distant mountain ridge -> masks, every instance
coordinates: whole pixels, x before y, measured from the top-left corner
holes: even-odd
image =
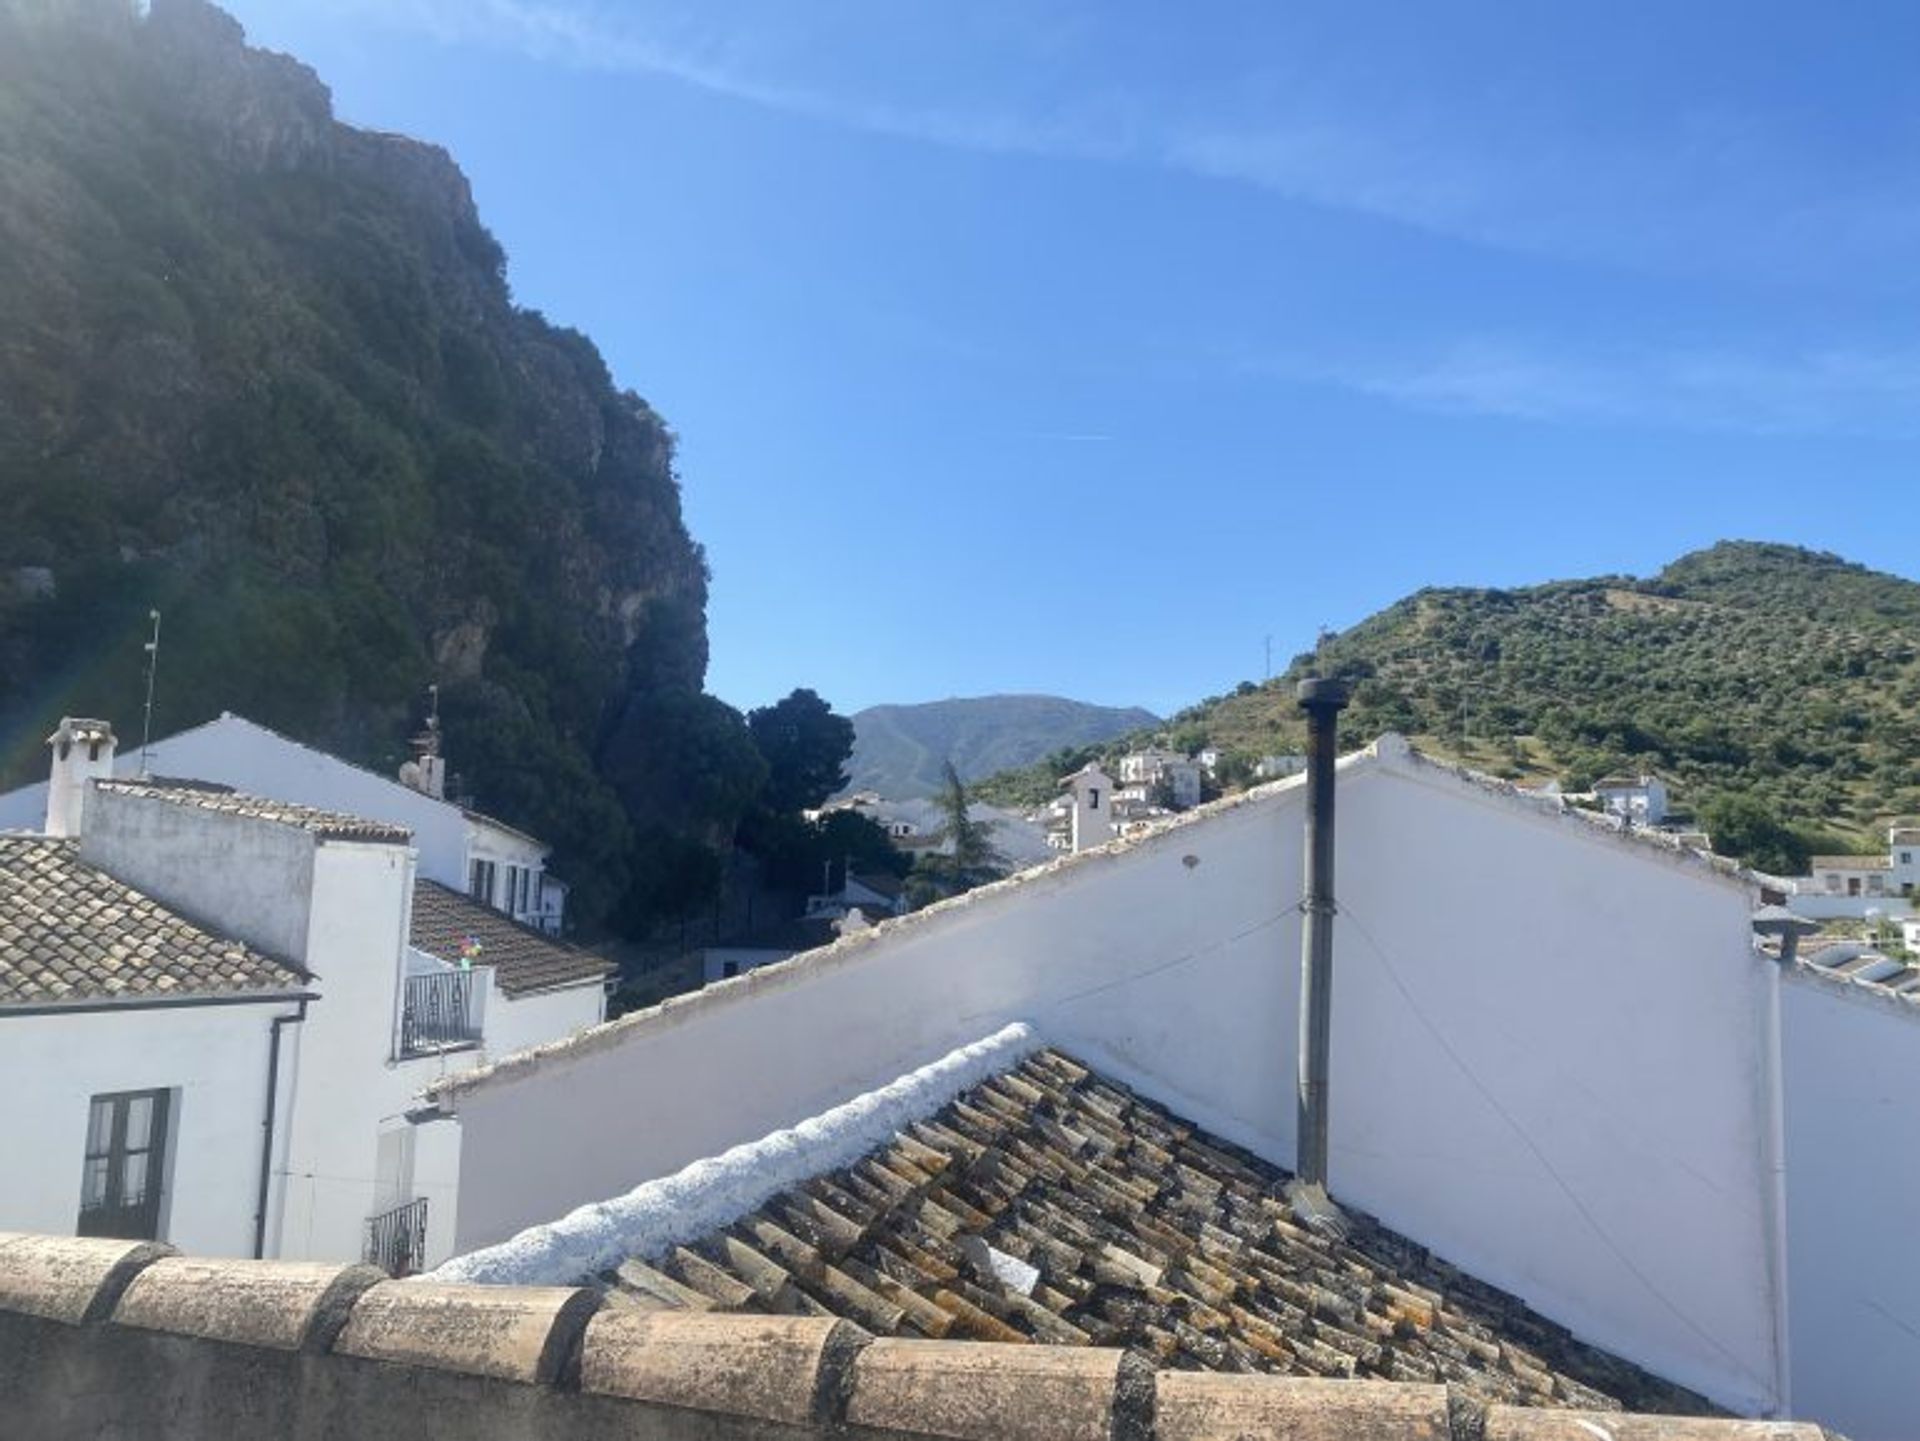
[[[931,794],[940,786],[945,761],[951,759],[963,780],[971,781],[1012,768],[1030,765],[1062,747],[1096,744],[1158,723],[1158,717],[1141,707],[1105,707],[1044,695],[998,695],[914,704],[874,706],[854,714],[855,746],[849,763],[850,791],[872,790],[896,799]]]

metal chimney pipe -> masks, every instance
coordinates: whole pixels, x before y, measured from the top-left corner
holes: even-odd
[[[1335,862],[1335,774],[1338,716],[1351,699],[1348,687],[1338,680],[1310,678],[1299,683],[1297,700],[1308,716],[1305,889],[1301,984],[1296,1176],[1298,1186],[1317,1188],[1324,1199],[1327,1171]]]

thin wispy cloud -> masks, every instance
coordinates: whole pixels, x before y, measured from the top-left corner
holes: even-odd
[[[362,16],[368,20],[430,36],[442,44],[470,46],[588,71],[653,75],[726,98],[859,131],[959,149],[1082,159],[1120,159],[1124,148],[1092,124],[1064,116],[1052,119],[927,103],[908,106],[754,78],[739,61],[736,32],[666,10],[650,10],[647,23],[594,7],[576,8],[534,0],[310,0],[315,7]]]
[[[1569,357],[1506,341],[1479,339],[1424,354],[1262,362],[1253,368],[1286,381],[1337,386],[1429,413],[1585,424],[1624,424],[1769,435],[1837,435],[1920,436],[1920,350],[1874,352],[1834,349],[1768,357],[1700,349]]]
[[[842,20],[841,31],[894,34],[937,24],[926,13],[852,6],[726,12],[672,2],[615,6],[590,0],[302,0],[306,4],[462,44],[577,69],[651,75],[754,106],[873,134],[964,150],[1146,166],[1267,191],[1297,202],[1508,250],[1686,272],[1712,266],[1777,277],[1899,264],[1920,235],[1920,196],[1901,178],[1838,174],[1830,156],[1806,153],[1752,116],[1700,107],[1633,136],[1582,130],[1542,119],[1519,105],[1462,123],[1444,107],[1432,113],[1376,76],[1317,83],[1306,70],[1232,98],[1147,105],[1122,80],[1090,85],[1083,74],[1062,75],[1047,100],[995,98],[902,79],[892,97],[875,77],[821,79],[817,54],[797,54],[828,17]],[[1008,53],[1034,52],[1064,66],[1041,15],[1076,14],[1070,6],[996,8],[975,25]],[[956,57],[955,70],[996,71],[991,53]]]

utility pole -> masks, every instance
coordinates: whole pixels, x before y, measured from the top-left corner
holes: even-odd
[[[1272,666],[1272,636],[1269,632],[1265,637],[1265,662],[1264,679],[1270,683],[1273,673]]]

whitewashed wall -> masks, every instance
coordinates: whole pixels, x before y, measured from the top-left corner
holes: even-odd
[[[1812,891],[1793,893],[1787,897],[1787,908],[1798,915],[1817,920],[1838,919],[1862,919],[1873,913],[1895,919],[1907,917],[1912,911],[1911,901],[1899,896],[1838,896]]]
[[[1782,986],[1782,1027],[1787,1069],[1787,1181],[1793,1409],[1859,1441],[1906,1441],[1920,1432],[1920,1253],[1912,1234],[1920,1210],[1920,1013],[1912,1003],[1795,970]]]
[[[458,807],[411,790],[397,782],[291,740],[237,716],[229,715],[153,744],[149,766],[152,774],[214,781],[248,793],[342,812],[409,828],[419,855],[420,873],[462,892],[466,889],[468,826]],[[139,764],[137,746],[121,753],[115,771],[124,776]]]
[[[367,1220],[380,1208],[379,1133],[405,1116],[429,1082],[477,1063],[477,1052],[467,1051],[401,1060],[396,1047],[413,870],[412,853],[404,846],[327,842],[314,848],[311,926],[303,949],[321,995],[299,1032],[293,1059],[292,1106],[275,1227],[275,1254],[292,1259],[348,1260],[360,1257]],[[434,1210],[451,1210],[451,1198],[443,1194]]]
[[[485,1015],[485,1050],[490,1057],[500,1057],[542,1043],[562,1039],[601,1023],[605,1014],[605,992],[599,980],[589,984],[514,996],[495,985]]]
[[[1778,1280],[1774,1056],[1768,1037],[1777,973],[1752,953],[1748,889],[1695,860],[1515,806],[1507,797],[1427,767],[1404,778],[1383,772],[1351,788],[1342,823],[1367,858],[1343,870],[1336,967],[1332,1166],[1336,1189],[1475,1274],[1512,1290],[1578,1333],[1743,1412],[1773,1411],[1781,1404],[1785,1346]]]
[[[1341,897],[1336,963],[1332,1170],[1335,1192],[1601,1344],[1744,1411],[1777,1405],[1781,1372],[1772,1221],[1773,1087],[1760,1038],[1772,973],[1751,957],[1746,889],[1700,862],[1529,806],[1418,762],[1365,759],[1342,769]],[[1125,847],[1091,854],[813,954],[684,997],[454,1094],[462,1129],[460,1250],[486,1243],[805,1117],[1014,1020],[1282,1165],[1292,1160],[1303,781],[1291,780]]]
[[[72,1235],[77,1225],[90,1097],[114,1091],[165,1089],[174,1090],[160,1236],[193,1255],[244,1256],[252,1255],[270,1018],[295,1009],[290,1002],[0,1017],[0,1154],[0,1229]]]
[[[257,795],[344,812],[409,828],[420,852],[420,873],[464,893],[467,886],[468,820],[456,805],[412,791],[399,783],[289,739],[239,716],[228,715],[153,743],[147,760],[151,775],[211,781]],[[45,819],[48,785],[41,782],[0,795],[0,830],[39,831]],[[137,745],[119,752],[113,771],[122,779],[138,775],[142,761]]]

